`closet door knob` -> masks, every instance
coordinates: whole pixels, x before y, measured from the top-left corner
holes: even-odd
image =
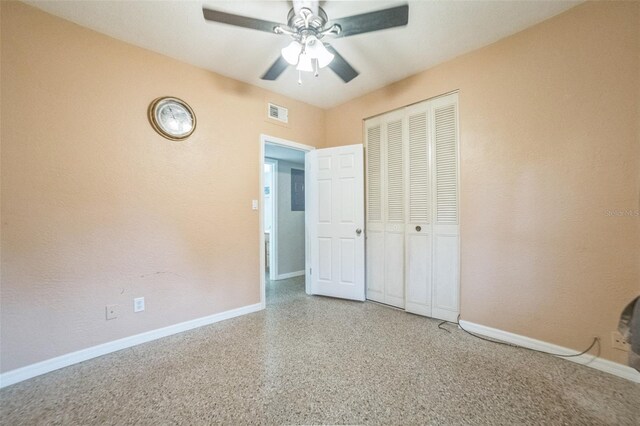
[[[422,228],[420,227],[422,226],[416,226],[415,229],[416,231],[420,232]]]
[[[356,234],[359,235],[363,232],[362,231],[359,227],[357,230],[356,228]]]

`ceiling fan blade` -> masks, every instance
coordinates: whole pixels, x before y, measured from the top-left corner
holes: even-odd
[[[336,37],[346,37],[359,34],[407,25],[408,21],[408,5],[404,5],[377,11],[331,20],[331,24],[339,24],[342,30]]]
[[[287,61],[280,55],[278,58],[272,65],[265,73],[265,74],[260,78],[264,80],[268,80],[272,81],[277,79],[284,71],[289,65]]]
[[[285,25],[275,22],[268,21],[244,16],[232,14],[211,9],[203,8],[204,20],[211,21],[251,29],[274,33],[274,27],[279,26],[287,27]]]
[[[332,69],[345,83],[347,83],[360,74],[330,45],[325,45],[326,48],[334,55],[334,59],[327,66]]]

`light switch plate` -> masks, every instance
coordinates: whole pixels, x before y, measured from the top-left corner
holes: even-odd
[[[134,298],[134,312],[140,312],[145,310],[145,304],[144,297],[140,297],[138,298]]]
[[[254,210],[258,210],[258,200],[252,200],[252,209]]]

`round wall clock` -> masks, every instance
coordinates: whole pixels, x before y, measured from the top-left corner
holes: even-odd
[[[148,111],[149,120],[154,129],[161,135],[166,138],[172,140],[184,140],[192,134],[196,126],[196,117],[190,106],[185,102],[180,99],[173,97],[162,97],[154,100],[150,105]]]

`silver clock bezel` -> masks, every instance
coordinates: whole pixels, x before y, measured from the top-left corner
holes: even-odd
[[[167,96],[156,98],[150,105],[148,111],[148,118],[153,128],[162,136],[170,140],[179,141],[188,138],[196,129],[197,122],[195,114],[190,106],[183,100],[175,97]],[[159,118],[159,113],[161,108],[168,104],[173,104],[185,110],[190,117],[191,118],[192,126],[190,130],[181,134],[176,134],[170,131],[164,126]]]

